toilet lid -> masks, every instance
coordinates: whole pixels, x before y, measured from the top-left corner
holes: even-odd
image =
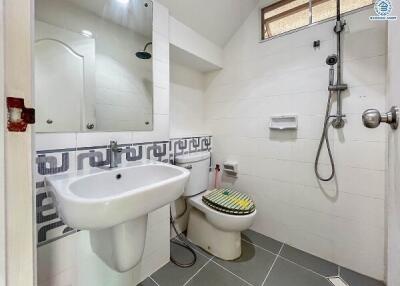
[[[235,215],[246,215],[251,213],[255,211],[255,205],[251,198],[247,195],[231,189],[227,188],[218,188],[220,189],[215,189],[206,195],[202,196],[202,201],[208,206],[220,212]]]

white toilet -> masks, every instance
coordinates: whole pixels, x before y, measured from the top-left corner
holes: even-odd
[[[191,174],[183,195],[186,197],[188,202],[191,207],[189,217],[187,233],[187,238],[192,242],[215,256],[225,260],[233,260],[241,257],[241,232],[249,228],[252,224],[256,214],[256,210],[249,214],[243,215],[236,215],[224,213],[209,206],[202,201],[203,197],[212,191],[207,191],[209,178],[209,168],[210,152],[203,152],[179,156],[175,158],[176,165],[189,169]]]

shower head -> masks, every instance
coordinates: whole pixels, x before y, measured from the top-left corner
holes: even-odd
[[[334,65],[338,62],[338,56],[335,54],[328,56],[326,60],[327,65],[333,66]]]
[[[151,46],[152,44],[152,42],[150,42],[146,44],[143,50],[144,51],[140,51],[136,53],[136,56],[137,58],[146,60],[151,58],[152,57],[151,53],[146,51],[146,50],[150,44]]]
[[[141,51],[139,52],[137,52],[136,55],[137,58],[147,60],[145,59],[150,59],[152,56],[149,52]]]

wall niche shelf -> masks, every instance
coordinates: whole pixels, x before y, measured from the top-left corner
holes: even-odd
[[[297,115],[280,115],[276,116],[271,116],[269,125],[269,129],[274,130],[278,130],[282,131],[287,130],[297,130],[298,126],[298,122]]]

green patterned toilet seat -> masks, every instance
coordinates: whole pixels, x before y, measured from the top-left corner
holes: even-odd
[[[218,188],[220,189],[215,189],[206,195],[202,196],[202,201],[208,206],[220,212],[233,215],[247,215],[253,213],[255,210],[255,205],[251,198],[247,195],[231,189],[227,188]]]

